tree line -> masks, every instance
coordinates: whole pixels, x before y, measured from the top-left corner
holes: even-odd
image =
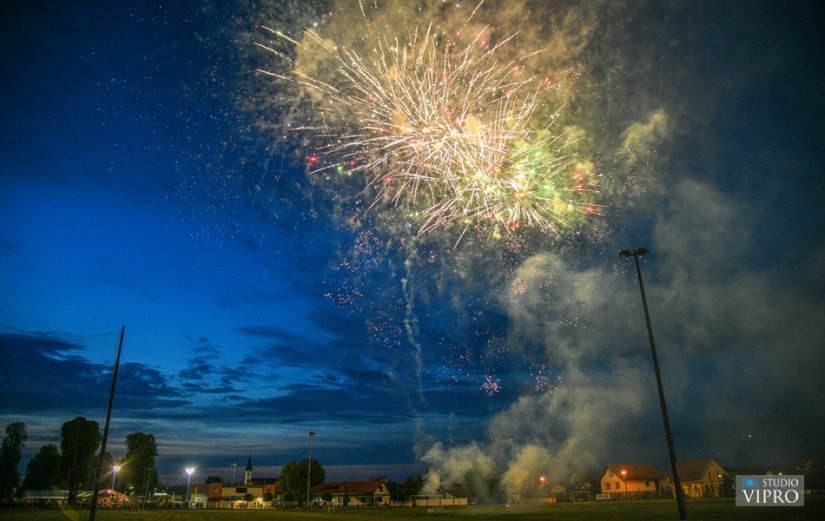
[[[286,502],[296,502],[300,504],[306,504],[307,498],[307,478],[309,473],[310,481],[310,488],[325,482],[326,470],[316,459],[309,460],[305,459],[298,461],[294,460],[284,465],[277,480],[279,484],[277,498],[268,493],[264,495],[264,501],[271,501],[275,499]],[[423,487],[424,479],[421,474],[409,476],[401,483],[382,476],[372,480],[385,482],[392,500],[401,500],[420,493]],[[204,484],[217,483],[224,483],[221,475],[208,475],[205,479]],[[333,498],[331,494],[325,494],[324,500],[329,501]],[[244,496],[244,500],[251,501],[251,494],[247,494],[248,498]],[[311,471],[308,469],[311,464]]]
[[[67,498],[70,503],[76,503],[79,491],[86,489],[91,489],[102,437],[97,422],[79,416],[62,424],[60,432],[60,446],[53,444],[43,445],[38,452],[29,462],[21,482],[19,466],[28,436],[25,423],[17,421],[6,426],[4,439],[0,448],[0,502],[9,503],[22,496],[24,491],[62,489],[67,491]],[[127,449],[126,455],[117,472],[113,472],[113,467],[118,464],[108,452],[104,454],[98,488],[114,485],[115,489],[145,495],[156,488],[159,484],[155,463],[158,454],[156,440],[152,434],[137,432],[128,435],[125,441]]]

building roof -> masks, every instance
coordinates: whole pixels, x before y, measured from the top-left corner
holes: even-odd
[[[660,470],[651,464],[613,464],[606,467],[624,481],[627,480],[633,481],[638,480],[658,480],[664,478],[665,474]],[[625,471],[624,475],[621,471]]]
[[[716,462],[711,458],[700,458],[698,459],[693,459],[678,461],[677,466],[680,480],[684,482],[701,481],[703,475],[712,461]]]
[[[311,488],[310,494],[322,494],[327,493],[334,494],[351,494],[355,495],[364,494],[374,494],[381,488],[384,482],[379,480],[371,481],[332,482],[317,485]]]

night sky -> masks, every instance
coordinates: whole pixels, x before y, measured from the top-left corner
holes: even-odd
[[[309,430],[315,431],[313,452],[333,479],[399,478],[429,468],[444,481],[468,468],[483,473],[497,467],[512,483],[523,473],[541,472],[562,480],[569,472],[619,462],[653,463],[667,470],[667,456],[634,264],[615,255],[619,249],[648,246],[642,265],[679,458],[712,456],[724,466],[773,465],[822,455],[825,397],[821,376],[825,354],[825,169],[822,6],[816,2],[486,2],[475,16],[506,34],[523,28],[521,49],[548,47],[546,65],[566,73],[570,85],[558,131],[583,133],[578,150],[598,166],[602,213],[554,235],[526,229],[496,237],[447,227],[417,238],[409,216],[391,203],[373,206],[363,178],[335,182],[306,172],[327,135],[281,131],[283,121],[313,120],[313,100],[259,72],[285,66],[254,43],[272,44],[261,24],[281,27],[296,40],[313,23],[340,39],[357,38],[334,25],[358,6],[275,0],[263,2],[3,2],[0,8],[0,244],[0,420],[29,423],[28,457],[45,441],[59,442],[59,425],[79,413],[101,420],[120,325],[126,332],[109,451],[123,458],[128,432],[153,432],[159,443],[158,469],[165,484],[180,483],[185,465],[230,479],[230,464],[252,456],[257,476],[276,476],[281,465],[306,456]],[[398,10],[389,29],[407,35],[410,17]]]

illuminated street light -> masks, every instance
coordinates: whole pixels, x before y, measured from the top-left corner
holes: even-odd
[[[673,478],[675,492],[680,519],[687,519],[683,493],[677,467],[677,461],[662,382],[652,328],[644,289],[639,257],[646,254],[650,251],[645,247],[634,249],[624,249],[619,251],[619,255],[627,258],[633,256],[639,284],[648,334],[661,408]]]
[[[234,463],[234,462],[229,465],[232,467],[232,484],[236,484],[235,480],[237,464],[237,463]]]
[[[112,481],[112,485],[111,487],[114,491],[115,487],[115,481],[117,472],[121,469],[121,465],[115,465],[112,468],[113,474]]]
[[[624,487],[625,495],[624,493],[625,498],[626,500],[628,496],[627,493],[627,481],[626,479],[627,471],[623,469],[620,472],[623,478]]]
[[[189,487],[190,485],[191,476],[194,472],[196,470],[192,467],[186,467],[185,471],[187,475],[187,506],[189,505],[190,497],[190,489]]]

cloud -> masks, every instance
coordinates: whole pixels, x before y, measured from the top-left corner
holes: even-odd
[[[111,386],[112,368],[108,360],[104,363],[86,358],[90,355],[99,357],[101,353],[89,352],[83,338],[69,337],[62,338],[41,333],[0,335],[0,349],[5,361],[1,371],[3,401],[2,409],[5,414],[53,411],[54,415],[63,411],[86,410],[93,418],[102,415]],[[150,410],[159,407],[175,407],[188,403],[166,377],[156,369],[133,363],[125,363],[120,367],[116,397],[118,411]],[[115,355],[113,349],[104,358]],[[35,394],[31,389],[39,389]]]
[[[201,381],[211,378],[217,370],[215,364],[220,358],[220,354],[217,347],[209,343],[208,339],[204,337],[199,337],[196,344],[191,347],[193,356],[188,359],[187,368],[179,372],[179,378],[189,381],[187,384],[192,384],[192,381]]]
[[[134,411],[140,410],[149,411],[156,409],[176,408],[188,405],[192,402],[182,391],[173,384],[173,380],[154,368],[141,364],[131,362],[122,364],[119,372],[116,399],[117,408],[119,413],[130,414]]]
[[[1,407],[4,412],[29,412],[41,410],[75,407],[86,408],[100,405],[106,401],[100,397],[108,395],[106,383],[110,378],[111,368],[88,360],[83,355],[83,345],[75,339],[43,334],[5,333],[0,335],[0,348],[4,361],[0,370],[3,400]]]

